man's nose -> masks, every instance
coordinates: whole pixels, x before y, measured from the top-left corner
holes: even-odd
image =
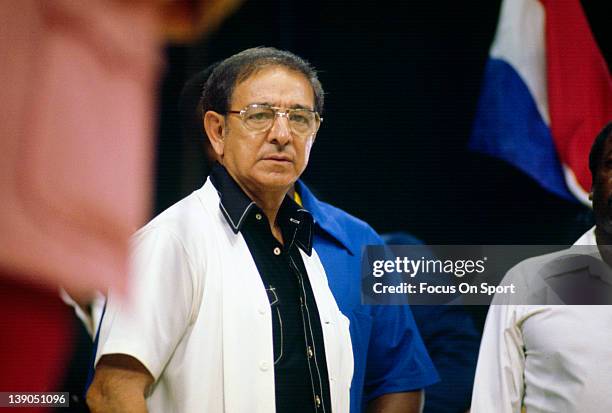
[[[275,142],[279,144],[284,146],[290,141],[292,137],[288,118],[287,113],[277,112],[275,117],[271,128],[268,134],[268,138],[271,142]]]

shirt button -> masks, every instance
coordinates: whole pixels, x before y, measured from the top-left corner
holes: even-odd
[[[268,363],[266,361],[262,361],[259,363],[259,367],[261,371],[267,371],[269,366],[268,367]]]
[[[281,249],[279,247],[275,247],[273,251],[276,256],[277,254],[277,256],[281,254]]]
[[[321,405],[321,400],[318,394],[317,396],[316,394],[315,399],[315,403],[317,408],[319,408]]]
[[[312,358],[313,356],[313,351],[311,346],[308,346],[307,351],[308,358]]]
[[[257,220],[261,220],[262,219],[262,215],[259,213],[258,212],[255,216],[255,217]]]
[[[263,307],[259,307],[258,312],[260,313],[258,314],[264,315],[265,313],[265,308]]]

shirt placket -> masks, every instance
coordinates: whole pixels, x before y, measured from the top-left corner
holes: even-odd
[[[326,404],[323,398],[324,397],[323,376],[321,372],[321,365],[324,361],[315,343],[315,339],[313,330],[314,316],[311,311],[317,311],[316,308],[311,308],[307,294],[307,289],[304,283],[304,275],[297,265],[295,260],[292,255],[300,253],[296,243],[296,239],[300,224],[300,220],[289,218],[290,232],[286,238],[284,246],[276,240],[274,240],[272,251],[274,255],[283,261],[284,266],[288,266],[297,278],[299,289],[300,312],[303,328],[306,360],[307,360],[312,391],[312,398],[316,413],[327,413]],[[261,225],[268,225],[259,213],[256,216],[256,220],[261,222]]]
[[[306,289],[304,285],[304,276],[299,269],[290,253],[287,253],[290,267],[296,276],[299,284],[299,290],[300,310],[304,332],[304,338],[305,348],[312,388],[313,400],[316,412],[326,413],[325,404],[323,401],[323,388],[322,377],[320,367],[321,360],[317,353],[312,326],[312,320],[311,311],[314,311],[309,307],[306,293]],[[300,253],[296,249],[293,253]]]

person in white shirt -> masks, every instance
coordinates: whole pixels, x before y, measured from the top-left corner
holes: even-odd
[[[305,169],[321,120],[324,92],[311,65],[291,53],[271,48],[255,48],[246,50],[220,62],[204,86],[202,99],[204,127],[219,161],[204,186],[160,214],[137,233],[133,241],[131,297],[119,297],[111,291],[99,331],[95,376],[86,398],[92,412],[283,412],[348,413],[353,358],[347,318],[340,311],[329,288],[324,269],[312,244],[312,216],[286,194]]]
[[[572,249],[529,259],[519,264],[508,273],[503,282],[517,282],[532,297],[543,302],[523,301],[519,306],[513,301],[495,300],[489,310],[481,344],[472,399],[471,413],[561,413],[612,413],[612,305],[548,305],[567,303],[566,290],[553,282],[542,282],[542,270],[548,271],[568,256]],[[607,247],[612,244],[612,123],[609,123],[596,138],[591,150],[589,164],[592,175],[592,199],[596,226],[583,235],[572,248],[588,252],[579,259],[572,258],[562,264],[571,281],[583,277],[574,285],[580,287],[598,282],[602,290],[609,290],[612,285],[609,267],[612,263],[612,255]],[[580,298],[580,294],[573,294],[572,299]],[[593,297],[598,303],[602,301]]]

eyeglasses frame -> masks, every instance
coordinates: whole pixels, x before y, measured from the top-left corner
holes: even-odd
[[[240,115],[243,125],[248,129],[254,132],[266,132],[270,130],[274,124],[274,121],[272,121],[269,127],[265,129],[261,130],[255,130],[247,126],[244,116],[248,109],[253,108],[261,107],[271,109],[274,111],[275,115],[274,120],[278,117],[285,117],[289,122],[289,114],[293,112],[298,110],[302,110],[310,112],[315,114],[315,119],[318,119],[318,123],[316,129],[309,135],[311,136],[317,133],[320,126],[324,119],[319,114],[317,111],[306,108],[290,108],[283,110],[279,107],[272,106],[265,104],[249,104],[244,108],[240,110],[229,110],[225,113],[230,114],[236,114]],[[290,125],[290,130],[295,133]]]

